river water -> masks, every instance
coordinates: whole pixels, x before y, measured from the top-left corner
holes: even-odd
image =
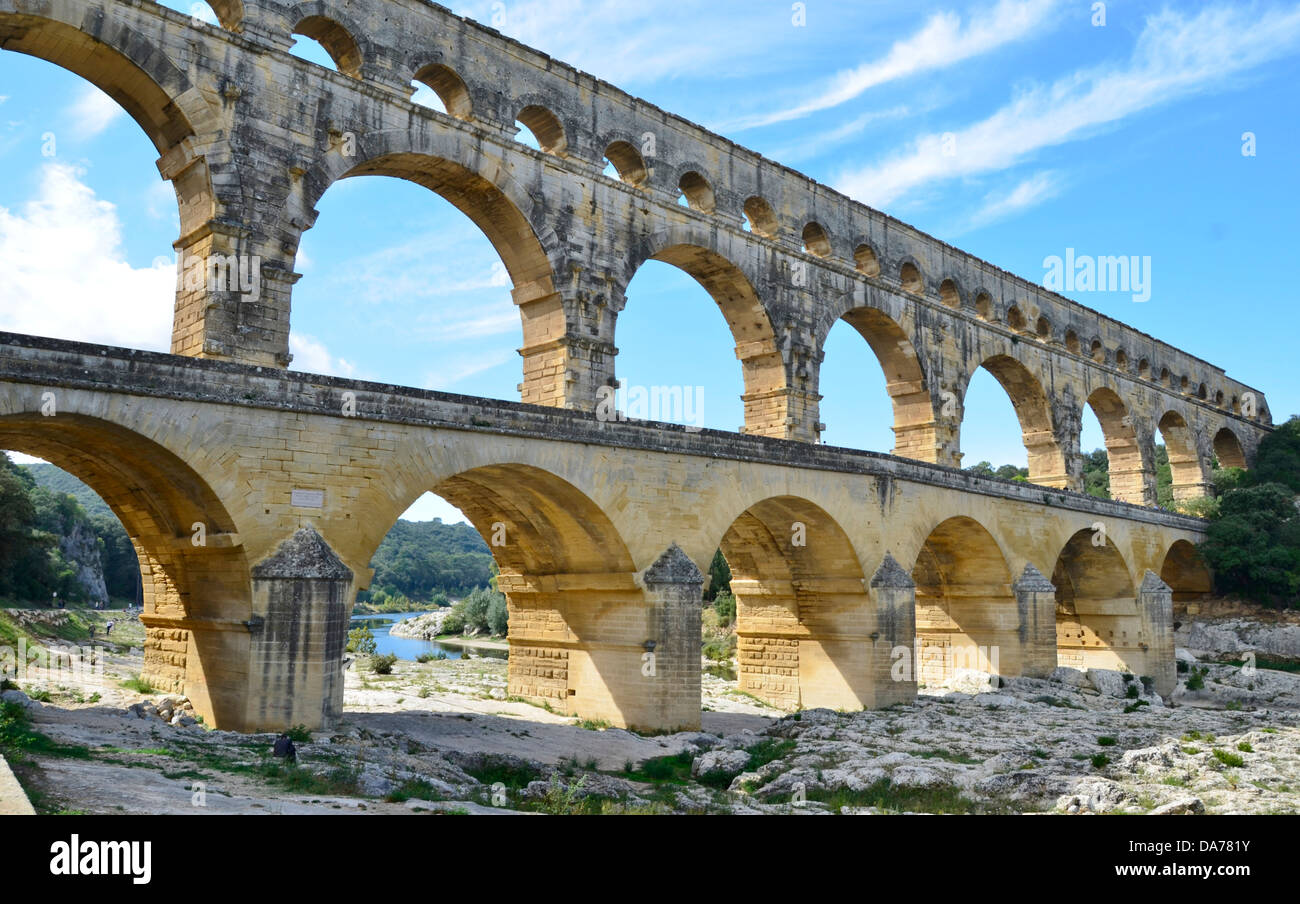
[[[461,648],[448,642],[444,643],[419,639],[393,636],[388,633],[394,624],[404,619],[426,614],[430,610],[398,613],[359,614],[351,617],[352,628],[364,624],[369,626],[375,638],[378,654],[394,653],[401,660],[415,661],[420,654],[443,652],[451,660],[462,658]],[[475,657],[507,659],[506,650],[493,650],[474,648],[472,652]]]

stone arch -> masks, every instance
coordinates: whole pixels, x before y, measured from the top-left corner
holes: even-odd
[[[856,247],[854,254],[855,266],[858,272],[869,277],[880,277],[881,267],[877,253],[870,244],[862,243]]]
[[[699,172],[692,169],[683,173],[678,180],[678,188],[685,197],[688,205],[692,209],[708,214],[714,213],[716,209],[716,197],[711,183]]]
[[[1173,496],[1175,500],[1198,498],[1209,494],[1196,436],[1183,416],[1178,411],[1170,410],[1164,413],[1158,422],[1160,433],[1164,439],[1171,472]]]
[[[1037,337],[1042,341],[1046,343],[1051,341],[1053,336],[1053,331],[1051,322],[1046,316],[1040,315],[1035,322],[1035,332]]]
[[[1154,479],[1148,480],[1148,469],[1144,464],[1141,449],[1131,415],[1123,400],[1111,388],[1101,387],[1092,392],[1087,401],[1097,418],[1103,433],[1108,462],[1111,498],[1136,504],[1148,504],[1154,501],[1152,494]]]
[[[626,727],[653,724],[639,668],[645,640],[658,629],[636,580],[634,560],[609,516],[582,490],[557,475],[533,465],[509,462],[473,467],[440,480],[429,489],[462,511],[488,544],[500,570],[496,586],[506,596],[510,622],[509,639],[508,692],[565,712]],[[690,664],[698,671],[698,658]]]
[[[669,264],[687,273],[713,298],[726,321],[736,344],[735,353],[741,363],[744,383],[745,432],[785,437],[784,407],[777,407],[787,386],[787,377],[772,322],[748,275],[715,247],[717,236],[710,231],[687,227],[668,230],[650,238],[628,261],[621,287],[624,294],[635,273],[647,259]]]
[[[1019,306],[1013,303],[1007,310],[1005,321],[1008,327],[1013,331],[1019,333],[1027,331],[1028,327],[1026,319]]]
[[[1171,545],[1165,556],[1161,566],[1160,579],[1171,588],[1173,603],[1181,609],[1212,596],[1214,591],[1213,577],[1209,568],[1201,557],[1195,545],[1186,540],[1178,540]]]
[[[811,221],[805,225],[802,234],[802,240],[805,251],[816,256],[824,258],[832,256],[832,246],[829,236],[824,228],[815,221]]]
[[[990,322],[996,321],[996,316],[991,297],[988,292],[981,292],[976,295],[975,304],[976,312],[980,319]]]
[[[1080,341],[1077,332],[1072,329],[1068,329],[1065,335],[1065,345],[1068,351],[1077,354],[1080,352]]]
[[[768,201],[760,196],[752,196],[745,201],[743,210],[752,232],[766,238],[774,239],[779,237],[780,231],[779,221],[774,210]]]
[[[243,0],[206,0],[208,6],[213,10],[218,22],[224,29],[234,32],[242,32],[245,12]]]
[[[1115,357],[1115,367],[1126,374],[1129,369],[1129,360],[1127,352],[1123,348],[1116,350]]]
[[[75,74],[99,88],[121,106],[143,130],[168,165],[162,168],[176,191],[182,235],[198,230],[218,212],[207,160],[188,151],[173,161],[166,156],[186,139],[198,136],[194,123],[209,121],[214,114],[184,72],[150,45],[142,44],[137,33],[124,23],[113,18],[103,20],[93,35],[81,29],[81,14],[66,4],[57,4],[45,16],[0,11],[0,34],[4,34],[3,49],[38,57]],[[238,173],[230,173],[234,192],[238,192]],[[61,14],[76,14],[69,20],[55,17]]]
[[[1143,634],[1139,624],[1136,587],[1124,558],[1105,533],[1088,528],[1075,533],[1062,549],[1056,560],[1051,581],[1056,588],[1058,665],[1079,669],[1116,669],[1144,675]]]
[[[959,309],[961,306],[961,295],[956,282],[952,278],[947,278],[940,284],[940,299],[943,304],[952,309]]]
[[[917,264],[909,260],[901,264],[899,272],[899,281],[904,291],[917,295],[923,295],[925,290],[923,276]]]
[[[1229,427],[1225,426],[1216,433],[1213,439],[1214,452],[1221,468],[1248,468],[1247,461],[1243,447],[1235,432]]]
[[[738,665],[741,689],[785,710],[820,707],[857,710],[875,705],[880,662],[873,662],[873,646],[869,635],[876,629],[874,609],[866,590],[861,564],[845,531],[824,509],[801,497],[777,496],[751,505],[734,520],[718,544],[732,572],[731,586],[737,602]]]
[[[1144,357],[1139,360],[1138,367],[1138,377],[1141,379],[1150,380],[1152,376],[1150,362],[1148,358]]]
[[[872,350],[884,374],[893,409],[895,442],[892,454],[934,463],[937,453],[937,438],[934,406],[921,360],[909,336],[895,320],[882,310],[867,305],[850,309],[839,317],[857,331]],[[831,324],[819,336],[818,350],[823,351]]]
[[[643,156],[631,142],[619,139],[610,143],[604,153],[605,158],[612,164],[622,181],[635,187],[643,187],[648,184],[649,171]]]
[[[530,130],[536,139],[542,151],[557,155],[565,153],[568,143],[563,121],[547,107],[537,103],[528,103],[516,115],[514,119]]]
[[[334,62],[339,73],[354,78],[361,78],[365,57],[355,35],[361,33],[356,25],[344,24],[333,11],[326,11],[324,3],[303,4],[295,11],[300,15],[290,32],[312,39],[319,43]]]
[[[1089,350],[1091,358],[1098,363],[1105,363],[1106,359],[1106,351],[1104,346],[1099,338],[1094,338],[1090,344]]]
[[[63,412],[52,418],[31,412],[0,416],[0,447],[39,457],[76,476],[94,490],[120,519],[138,555],[142,578],[144,611],[141,618],[146,627],[144,678],[156,687],[189,696],[198,711],[214,724],[243,726],[244,678],[222,677],[219,669],[205,673],[205,664],[249,654],[249,634],[225,631],[213,625],[246,621],[252,616],[249,568],[234,519],[212,487],[175,453],[143,435],[99,418]],[[191,543],[197,525],[203,525],[204,546]]]
[[[443,63],[430,63],[419,68],[414,75],[414,80],[424,84],[434,92],[442,103],[448,115],[461,120],[473,119],[472,99],[467,85],[455,70]]]
[[[1011,400],[1022,430],[1022,436],[1028,457],[1029,480],[1034,483],[1055,487],[1065,487],[1068,483],[1064,452],[1055,436],[1051,404],[1039,379],[1021,363],[1010,355],[996,355],[983,361],[981,366],[992,374]]]
[[[946,682],[958,667],[1007,675],[1020,675],[1024,660],[1023,642],[1019,636],[1020,618],[1009,565],[996,539],[982,524],[971,518],[959,515],[941,522],[927,536],[911,573],[916,589],[917,681],[932,687]]]

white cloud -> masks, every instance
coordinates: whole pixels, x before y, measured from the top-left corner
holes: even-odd
[[[906,151],[873,166],[845,172],[836,182],[841,190],[868,203],[882,206],[927,183],[1010,168],[1039,149],[1085,138],[1103,127],[1163,103],[1222,87],[1225,79],[1285,54],[1300,40],[1300,8],[1208,7],[1192,19],[1168,10],[1149,17],[1128,65],[1079,71],[1048,86],[1031,88],[990,117],[952,134],[951,153],[945,153],[945,135],[923,135]]]
[[[1048,14],[1057,6],[1057,0],[1000,0],[993,9],[970,14],[964,29],[961,16],[954,12],[939,12],[930,17],[918,32],[895,43],[884,57],[838,73],[812,98],[794,107],[741,120],[730,127],[743,130],[798,119],[851,101],[873,87],[926,71],[946,68],[1027,37],[1048,24]]]
[[[465,356],[444,359],[437,368],[426,372],[424,383],[426,388],[437,390],[446,390],[467,378],[505,363],[517,357],[517,352],[507,349],[499,349],[491,351],[484,350]]]
[[[347,360],[333,356],[324,344],[310,335],[291,333],[289,343],[290,351],[293,356],[292,369],[303,372],[349,378],[355,375],[355,367]]]
[[[66,111],[66,115],[72,122],[74,131],[80,138],[93,138],[104,131],[125,112],[119,104],[98,88],[92,85],[87,85],[77,99]]]
[[[69,165],[50,163],[43,167],[37,196],[14,211],[0,206],[0,273],[5,284],[0,300],[0,329],[75,340],[164,351],[170,348],[176,274],[173,261],[167,260],[149,269],[136,269],[126,262],[122,244],[122,227],[113,204],[96,198],[94,191],[82,182],[83,171]]]
[[[1035,206],[1058,195],[1061,189],[1061,181],[1057,173],[1049,172],[1040,172],[1020,182],[1009,191],[988,193],[983,200],[983,205],[970,219],[967,228],[972,229],[987,225]]]

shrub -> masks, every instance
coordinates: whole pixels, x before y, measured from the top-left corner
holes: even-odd
[[[298,743],[310,743],[312,740],[311,732],[303,725],[299,724],[288,729],[286,733],[290,739]]]
[[[398,657],[395,654],[389,653],[375,656],[372,659],[371,665],[372,671],[376,674],[386,675],[391,674]]]
[[[420,653],[417,657],[417,662],[424,663],[432,661],[444,661],[448,659],[448,654],[444,651],[440,650],[435,652],[426,652]]]
[[[1254,753],[1254,748],[1249,742],[1243,741],[1237,744],[1237,749],[1242,752],[1249,753]]]
[[[1189,676],[1186,681],[1186,686],[1189,691],[1204,690],[1204,680],[1208,672],[1208,668],[1192,668]]]
[[[1110,763],[1109,756],[1108,758],[1105,754],[1099,753],[1090,758],[1091,765],[1097,769],[1101,769]]]
[[[1227,768],[1238,768],[1244,766],[1244,759],[1237,755],[1221,749],[1212,749],[1212,756]]]
[[[364,655],[371,655],[376,652],[377,647],[372,630],[368,625],[364,624],[349,630],[346,651]]]
[[[1117,742],[1117,738],[1110,736],[1101,736],[1097,738],[1097,744],[1104,747],[1115,746]]]
[[[724,627],[729,626],[734,622],[736,615],[736,599],[730,592],[721,592],[715,597],[714,606],[718,619],[719,625]]]

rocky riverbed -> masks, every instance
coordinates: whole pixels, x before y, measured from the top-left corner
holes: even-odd
[[[648,737],[567,717],[506,695],[506,662],[486,659],[398,663],[392,675],[376,675],[362,656],[346,674],[345,719],[335,730],[300,736],[296,767],[270,757],[274,737],[207,730],[183,698],[140,694],[121,683],[140,674],[139,648],[102,651],[102,672],[76,679],[38,672],[4,697],[45,741],[13,757],[16,772],[41,812],[195,812],[292,813],[461,812],[495,814],[526,812],[828,813],[940,812],[1093,813],[1300,813],[1300,674],[1198,661],[1181,649],[1180,686],[1167,701],[1151,695],[1137,678],[1114,672],[1059,669],[1048,679],[1001,679],[962,671],[945,687],[924,689],[915,703],[881,711],[780,713],[740,691],[734,681],[703,675],[703,731]]]

